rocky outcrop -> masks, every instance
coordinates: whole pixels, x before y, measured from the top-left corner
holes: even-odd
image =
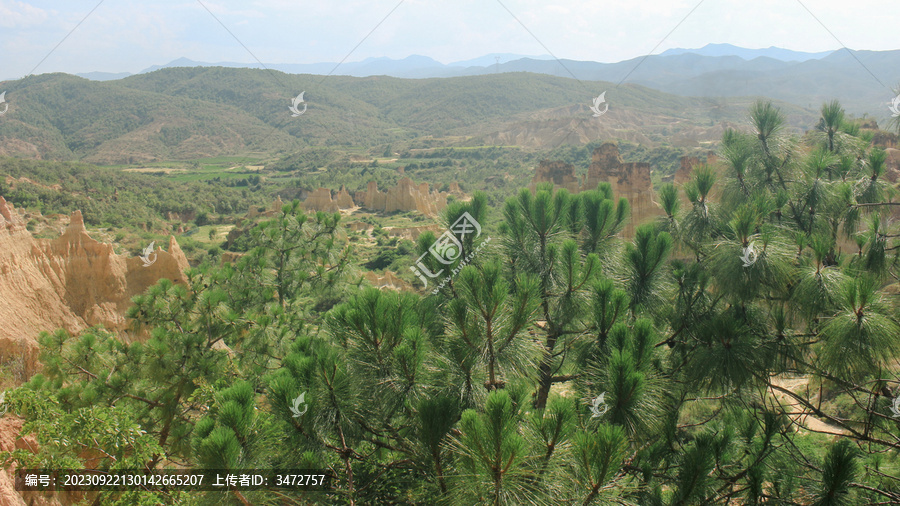
[[[648,221],[660,214],[660,208],[653,202],[654,191],[652,187],[649,163],[640,162],[624,162],[618,151],[618,145],[608,142],[595,149],[592,155],[592,161],[587,172],[582,189],[594,189],[602,182],[610,183],[613,193],[618,198],[627,198],[631,208],[631,219],[623,231],[625,236],[631,237],[636,226]]]
[[[683,185],[689,181],[694,167],[700,164],[700,161],[698,157],[688,156],[683,156],[680,160],[680,166],[670,180],[663,180],[666,182],[673,182],[676,184]]]
[[[80,211],[72,213],[68,227],[57,239],[35,239],[25,228],[24,222],[12,205],[0,197],[0,294],[0,362],[20,360],[27,376],[35,371],[37,364],[37,337],[40,332],[61,328],[74,333],[93,325],[102,325],[120,331],[126,328],[125,313],[132,297],[141,293],[163,277],[182,283],[188,262],[174,238],[170,237],[167,250],[159,248],[147,257],[153,262],[145,267],[142,259],[116,254],[112,245],[98,242],[87,234]]]
[[[366,231],[375,228],[371,224],[359,221],[350,222],[346,225],[349,230],[354,232],[361,231]]]
[[[411,285],[397,277],[396,274],[388,270],[383,275],[379,275],[376,273],[368,270],[364,275],[365,279],[373,286],[377,288],[386,288],[399,291],[402,290],[412,290]]]
[[[892,148],[885,149],[887,153],[886,164],[885,179],[892,183],[897,183],[900,178],[900,150]]]
[[[331,190],[324,188],[319,188],[310,193],[306,199],[301,204],[302,208],[308,211],[320,211],[334,213],[342,209],[350,209],[355,207],[353,200],[349,193],[343,186],[340,191],[333,196]]]
[[[85,499],[85,492],[67,492],[61,491],[49,493],[45,492],[24,491],[20,492],[15,490],[15,473],[16,465],[13,464],[0,472],[0,505],[5,506],[19,505],[52,506],[58,506],[62,504],[74,504]],[[0,419],[0,451],[7,452],[22,450],[36,454],[39,448],[36,439],[33,435],[21,435],[25,420],[12,414],[7,414]]]
[[[240,252],[223,251],[220,260],[221,265],[233,263],[242,257],[246,253]]]
[[[342,186],[340,191],[335,195],[334,200],[337,204],[338,208],[343,209],[349,209],[355,207],[355,204],[351,196],[344,186]]]
[[[397,186],[384,192],[379,191],[375,182],[370,180],[367,190],[357,192],[355,196],[356,204],[361,207],[380,212],[407,211],[416,211],[429,216],[436,216],[446,207],[447,199],[449,192],[430,191],[428,183],[415,184],[410,178],[404,177],[399,180]],[[460,189],[457,184],[456,189]]]
[[[650,165],[642,162],[624,162],[615,143],[607,142],[595,149],[592,155],[592,161],[585,176],[581,178],[580,185],[573,166],[562,162],[541,162],[532,183],[532,190],[540,182],[552,182],[556,186],[574,192],[596,189],[601,182],[609,183],[616,198],[628,198],[632,213],[631,219],[623,231],[626,237],[632,236],[635,226],[647,221],[660,214],[660,209],[653,201],[653,190],[650,175]]]
[[[271,217],[280,212],[284,204],[279,194],[268,209],[255,206],[251,206],[248,210],[248,218],[265,217]]]
[[[692,156],[683,156],[680,160],[680,167],[675,173],[673,179],[669,182],[673,182],[677,185],[682,185],[690,181],[692,172],[694,167],[701,164],[700,158]],[[718,158],[714,152],[710,151],[707,154],[705,162],[708,165],[712,166],[716,165]]]
[[[532,180],[531,189],[535,190],[537,183],[552,182],[556,188],[563,188],[573,193],[596,188],[601,183],[609,183],[616,198],[627,198],[631,207],[632,215],[622,234],[628,237],[633,236],[634,227],[663,214],[655,200],[655,192],[652,186],[650,164],[641,162],[624,162],[615,143],[607,142],[595,149],[592,155],[592,161],[586,174],[580,178],[576,177],[575,168],[572,164],[559,161],[541,161]],[[682,157],[680,167],[673,176],[668,176],[669,180],[681,185],[690,181],[692,168],[700,163],[700,159],[696,157]],[[709,152],[705,162],[713,166],[718,160],[714,152]]]
[[[457,183],[450,183],[448,192],[430,191],[428,183],[415,184],[411,179],[404,177],[399,180],[397,186],[389,189],[385,192],[381,192],[374,181],[369,182],[366,190],[359,191],[352,195],[343,185],[339,191],[335,192],[325,188],[319,188],[309,194],[302,203],[303,208],[308,211],[316,211],[335,212],[359,207],[379,212],[410,211],[416,211],[429,216],[435,216],[446,207],[447,197],[451,194],[461,198],[465,196]]]
[[[338,212],[338,205],[332,198],[331,190],[324,188],[318,188],[312,192],[302,204],[303,208],[308,211],[321,211],[331,213]]]
[[[695,167],[704,163],[713,168],[717,167],[718,157],[714,152],[710,151],[706,154],[706,158],[703,162],[699,157],[691,156],[683,156],[680,160],[680,166],[673,176],[670,176],[668,180],[664,178],[664,182],[673,182],[676,186],[682,187],[693,179],[693,171]],[[715,184],[708,197],[713,201],[717,201],[721,198],[722,184]],[[679,193],[682,209],[690,209],[692,205],[683,189],[679,188]]]
[[[575,169],[574,165],[559,161],[555,161],[541,160],[532,181],[532,188],[542,182],[552,182],[556,187],[563,188],[573,193],[577,193],[580,189],[581,185],[575,174]]]
[[[874,145],[885,149],[892,148],[896,148],[898,144],[898,135],[895,133],[874,129],[872,131],[873,137],[872,141]]]

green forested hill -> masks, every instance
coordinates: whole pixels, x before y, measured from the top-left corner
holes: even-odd
[[[103,163],[162,158],[178,158],[245,149],[246,146],[262,147],[287,146],[296,141],[283,132],[273,131],[262,122],[234,106],[198,100],[186,96],[168,95],[129,88],[113,83],[98,83],[64,74],[52,74],[25,78],[7,85],[7,101],[11,108],[0,123],[0,137],[4,139],[2,150],[5,154],[64,159],[84,159]]]
[[[722,125],[738,124],[749,99],[712,100],[680,97],[637,86],[585,81],[527,73],[512,73],[442,79],[401,79],[397,78],[293,75],[267,70],[198,67],[165,69],[116,81],[95,82],[64,74],[32,76],[5,84],[10,111],[0,119],[0,154],[59,159],[76,159],[98,163],[129,163],[226,155],[240,155],[252,152],[289,153],[308,145],[375,146],[423,137],[451,137],[444,143],[511,144],[544,148],[617,136],[637,142],[660,141],[671,135],[685,144],[719,139]],[[810,124],[815,114],[793,106],[784,106],[790,123],[795,126]],[[588,107],[592,98],[604,91],[611,111],[601,118],[593,118]],[[303,90],[308,111],[294,119],[288,110],[291,99]]]

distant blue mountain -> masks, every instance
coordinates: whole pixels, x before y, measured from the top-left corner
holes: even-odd
[[[121,79],[129,76],[133,74],[126,72],[119,73],[99,72],[89,72],[85,73],[76,74],[80,77],[95,81],[105,81]]]
[[[839,97],[848,112],[887,111],[887,103],[894,95],[887,87],[900,82],[900,51],[851,51],[843,49],[829,52],[807,53],[778,48],[748,49],[726,44],[711,44],[699,49],[672,49],[659,54],[612,63],[558,59],[546,56],[529,57],[508,53],[487,55],[474,59],[444,64],[426,56],[414,55],[401,59],[375,58],[339,64],[332,62],[304,64],[266,64],[267,68],[293,74],[361,76],[387,76],[399,78],[443,78],[515,72],[526,72],[578,79],[586,84],[597,83],[596,94],[612,84],[636,84],[678,95],[708,97],[766,96],[813,108],[827,100]],[[164,65],[149,67],[144,73],[167,67],[219,66],[245,68],[260,68],[259,64],[226,62],[208,63],[181,58]],[[81,76],[98,80],[122,78],[124,74],[90,73]]]
[[[824,58],[834,52],[807,53],[774,47],[763,49],[749,49],[727,44],[709,44],[699,49],[672,49],[646,59],[642,57],[615,63],[602,63],[587,61],[565,60],[557,61],[550,55],[528,56],[511,53],[494,53],[471,59],[444,64],[426,56],[414,55],[401,59],[383,57],[366,59],[358,62],[327,62],[304,64],[283,63],[265,64],[267,68],[293,74],[346,75],[361,77],[380,75],[404,78],[426,78],[474,75],[498,72],[532,72],[566,76],[571,71],[580,79],[603,79],[617,81],[627,75],[629,82],[643,83],[656,81],[660,76],[657,72],[669,73],[674,71],[684,77],[691,77],[701,71],[734,70],[769,70],[787,63],[802,62]],[[150,66],[138,73],[152,72],[163,68],[176,67],[218,66],[236,68],[262,68],[259,63],[218,62],[212,63],[180,58],[166,64]],[[121,73],[91,72],[77,75],[94,80],[120,79],[131,74]],[[630,76],[627,70],[636,66],[641,61],[640,72]]]
[[[555,59],[551,55],[532,56],[509,53],[493,53],[473,59],[449,63],[448,66],[453,67],[488,67],[499,64],[502,64],[526,58],[534,60],[551,60]]]
[[[772,46],[768,48],[756,49],[744,48],[725,43],[720,44],[708,44],[702,48],[696,49],[686,49],[680,48],[667,50],[659,55],[664,56],[679,55],[689,53],[704,56],[737,56],[747,61],[760,57],[770,58],[786,62],[800,62],[824,58],[835,51],[828,51],[813,53],[795,51]]]

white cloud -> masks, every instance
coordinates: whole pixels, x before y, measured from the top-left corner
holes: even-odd
[[[0,3],[0,27],[21,29],[36,26],[47,21],[53,12],[38,8],[17,0],[2,0]]]

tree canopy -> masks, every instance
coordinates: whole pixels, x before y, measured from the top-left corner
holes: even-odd
[[[11,457],[30,467],[85,467],[87,454],[99,468],[327,468],[335,477],[332,490],[217,492],[190,499],[246,504],[816,504],[900,504],[900,414],[890,410],[900,392],[900,312],[895,298],[899,248],[890,218],[896,192],[884,178],[885,152],[842,128],[844,115],[837,101],[822,106],[823,128],[805,144],[784,130],[785,118],[771,103],[759,101],[749,111],[752,130],[725,132],[718,164],[696,166],[687,185],[662,185],[657,194],[662,216],[623,237],[630,205],[615,198],[608,183],[575,195],[547,184],[510,196],[502,206],[491,207],[484,195],[448,206],[444,218],[448,227],[466,213],[483,224],[498,215],[499,225],[476,236],[455,234],[460,250],[445,266],[449,282],[414,293],[360,287],[338,235],[339,215],[306,214],[293,202],[249,233],[249,253],[232,265],[191,269],[185,286],[163,281],[135,299],[129,316],[146,338],[126,343],[99,327],[72,337],[61,330],[41,336],[43,371],[6,397],[41,443],[37,454],[17,450]],[[180,503],[186,494],[105,491],[104,501]],[[417,255],[428,253],[436,235],[422,234]]]

